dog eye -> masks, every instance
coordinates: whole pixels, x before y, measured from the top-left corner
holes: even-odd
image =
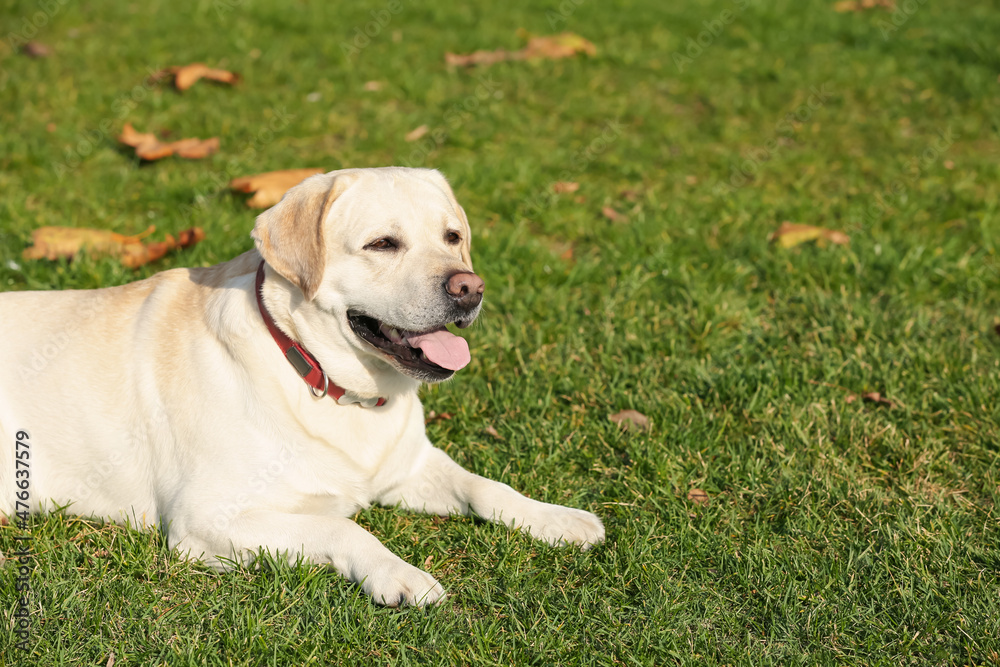
[[[449,231],[445,235],[446,242],[452,245],[458,244],[461,240],[461,236],[457,232]]]
[[[398,248],[398,243],[392,238],[385,237],[376,240],[364,246],[364,249],[369,250],[392,250]]]

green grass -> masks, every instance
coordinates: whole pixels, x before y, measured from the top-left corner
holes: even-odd
[[[597,57],[466,70],[446,69],[443,53],[519,46],[517,28],[549,34],[559,3],[480,3],[459,7],[408,2],[357,56],[342,49],[384,4],[209,0],[184,9],[156,0],[148,3],[65,3],[36,34],[56,54],[34,61],[0,46],[0,290],[90,288],[134,281],[169,267],[217,264],[251,247],[252,212],[222,187],[233,176],[292,167],[434,166],[448,175],[473,224],[475,265],[488,284],[484,315],[468,333],[474,361],[455,381],[424,391],[426,408],[454,416],[429,424],[430,436],[464,466],[542,499],[592,509],[607,523],[608,542],[587,553],[551,548],[496,526],[461,518],[443,521],[378,507],[357,518],[400,556],[431,571],[451,594],[447,605],[426,611],[379,609],[344,579],[306,564],[215,574],[170,554],[161,536],[61,515],[35,518],[31,654],[17,651],[13,634],[0,631],[0,664],[104,665],[113,651],[117,665],[469,664],[994,665],[1000,663],[1000,338],[993,328],[1000,320],[1000,81],[1000,7],[996,2],[916,3],[891,33],[889,11],[835,14],[831,2],[563,2],[567,17],[554,25],[594,41]],[[41,225],[89,226],[135,234],[153,223],[161,235],[197,224],[208,233],[203,244],[133,273],[104,258],[52,263],[21,260],[32,229]],[[112,139],[126,120],[142,130],[221,139],[223,149],[210,159],[141,165]],[[182,95],[164,86],[142,87],[149,70],[195,61],[232,68],[245,77],[237,89],[201,83]],[[806,245],[783,251],[766,238],[784,220],[842,229],[852,235],[850,247]],[[607,416],[630,407],[651,417],[650,431],[621,433]],[[3,627],[12,625],[15,567],[0,568]],[[41,10],[34,2],[3,2],[5,31]],[[547,196],[557,179],[580,182],[578,193]],[[675,65],[708,22],[700,55]],[[893,407],[848,398],[871,390],[891,398]],[[424,123],[433,133],[411,145],[402,136]],[[0,550],[10,554],[16,529],[3,527]],[[705,507],[686,500],[692,487],[709,493]],[[601,207],[617,208],[628,220],[612,224]]]

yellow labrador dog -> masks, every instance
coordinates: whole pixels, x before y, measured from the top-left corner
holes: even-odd
[[[472,271],[469,225],[446,180],[434,169],[347,169],[309,178],[286,194],[281,202],[258,217],[252,235],[257,248],[214,268],[174,269],[129,285],[89,291],[21,292],[0,294],[0,436],[7,454],[0,461],[0,512],[9,515],[67,505],[77,514],[163,527],[171,547],[220,569],[231,559],[247,563],[260,548],[329,565],[384,605],[422,605],[443,600],[445,593],[434,577],[400,559],[348,517],[375,502],[435,514],[472,514],[517,528],[549,543],[588,547],[605,539],[601,521],[591,513],[528,499],[506,485],[467,472],[427,440],[418,389],[421,383],[446,380],[471,360],[465,340],[449,332],[445,325],[469,326],[480,312],[485,283]]]

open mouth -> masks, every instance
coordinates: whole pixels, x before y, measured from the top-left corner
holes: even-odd
[[[444,326],[425,332],[416,332],[397,329],[369,316],[358,313],[348,313],[348,322],[357,336],[386,356],[392,358],[403,370],[420,379],[434,381],[446,379],[470,362],[469,347],[464,339],[451,333]]]

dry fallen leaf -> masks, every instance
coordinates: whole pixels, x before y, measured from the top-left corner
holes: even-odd
[[[689,491],[687,495],[688,500],[700,505],[707,505],[710,500],[708,494],[703,490],[695,488]]]
[[[513,53],[504,49],[498,49],[494,51],[479,50],[469,54],[454,54],[450,52],[445,53],[446,64],[452,66],[459,66],[490,65],[500,62],[513,59]]]
[[[571,193],[575,192],[580,188],[579,183],[575,182],[558,181],[553,184],[552,188],[555,193]]]
[[[848,235],[843,232],[814,226],[791,223],[786,221],[781,224],[779,228],[769,236],[769,241],[776,242],[783,248],[790,248],[805,242],[820,239],[824,239],[834,244],[847,245],[850,241]]]
[[[367,91],[372,91],[372,92],[381,90],[384,86],[383,82],[375,80],[366,82],[363,86],[363,89]]]
[[[247,193],[256,193],[245,203],[252,208],[267,208],[278,203],[287,191],[310,176],[323,173],[323,169],[310,168],[312,169],[296,169],[276,171],[241,177],[232,180],[229,184],[231,190]]]
[[[404,137],[407,142],[411,142],[416,141],[421,138],[429,132],[429,125],[423,124],[414,129],[408,133]]]
[[[643,414],[635,410],[628,409],[609,416],[609,419],[620,426],[624,430],[629,430],[633,428],[639,431],[646,431],[649,427],[649,419]]]
[[[21,51],[26,55],[33,58],[45,58],[50,56],[53,52],[50,47],[40,42],[34,41],[30,41],[21,46]]]
[[[221,83],[235,84],[240,81],[240,75],[224,70],[211,68],[202,63],[194,63],[189,65],[167,68],[154,74],[154,79],[160,79],[173,76],[176,89],[182,91],[187,90],[199,80],[204,78]]]
[[[894,402],[884,397],[878,392],[870,392],[862,395],[862,399],[867,402],[885,405],[890,408],[894,407]]]
[[[160,258],[172,250],[189,247],[206,238],[202,229],[196,227],[181,232],[176,240],[169,233],[164,241],[143,243],[143,239],[156,230],[153,225],[140,235],[127,236],[104,230],[47,226],[32,231],[33,244],[22,252],[23,259],[42,259],[55,260],[59,258],[71,258],[84,249],[93,256],[111,256],[117,258],[126,267],[135,268]]]
[[[151,242],[144,244],[128,244],[124,246],[120,260],[125,267],[136,268],[165,256],[170,250],[186,248],[192,246],[205,238],[204,231],[200,228],[194,227],[180,232],[176,240],[172,235],[168,234],[163,242]]]
[[[526,47],[520,51],[523,59],[557,59],[573,57],[579,53],[585,53],[590,56],[596,55],[596,48],[594,44],[582,37],[570,32],[565,32],[557,35],[547,36],[529,36],[529,41]]]
[[[582,52],[592,56],[596,54],[596,48],[593,43],[574,33],[565,32],[557,35],[545,36],[529,36],[527,46],[517,51],[510,51],[503,49],[489,50],[481,50],[468,54],[445,53],[445,57],[447,65],[458,66],[488,65],[509,60],[524,60],[557,59],[572,57]]]
[[[194,138],[182,139],[174,142],[162,143],[151,133],[141,133],[134,129],[130,123],[125,123],[122,133],[118,138],[119,142],[134,148],[136,154],[140,159],[150,161],[158,160],[173,155],[189,159],[200,159],[212,154],[218,150],[220,143],[217,137],[203,140]]]
[[[602,214],[612,222],[618,223],[626,220],[626,216],[617,211],[613,208],[609,206],[602,207]]]
[[[895,4],[894,0],[842,0],[835,3],[833,7],[834,11],[841,13],[850,12],[858,12],[873,9],[879,7],[887,9],[891,11],[895,9]]]
[[[448,420],[452,419],[453,415],[447,412],[443,412],[439,414],[432,410],[427,413],[425,420],[425,425],[436,421],[443,420]]]
[[[498,440],[503,440],[503,437],[501,436],[493,425],[488,425],[484,430],[485,433]]]

